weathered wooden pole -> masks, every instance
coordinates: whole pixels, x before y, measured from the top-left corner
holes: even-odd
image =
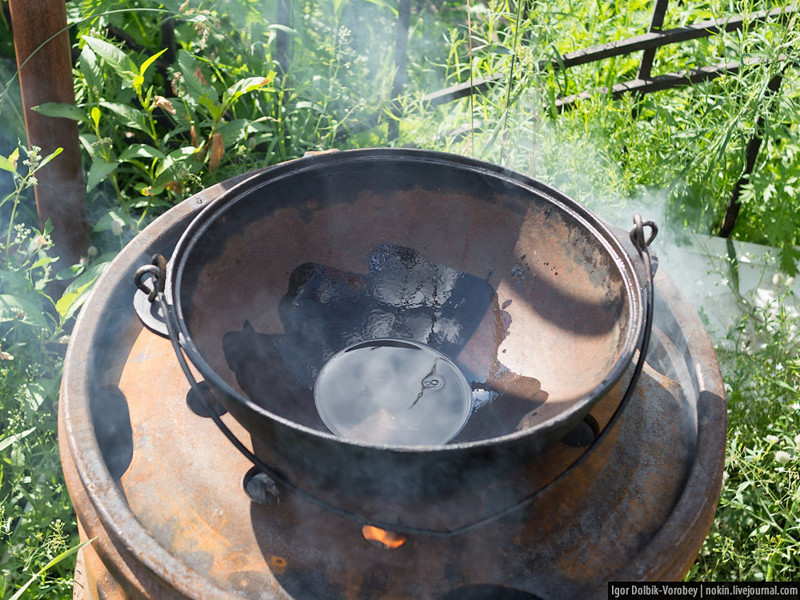
[[[662,29],[669,0],[656,0],[653,11],[649,28],[649,33],[653,33],[662,31]],[[656,51],[655,47],[644,50],[641,60],[637,77],[638,79],[645,80],[651,78],[651,71]]]
[[[35,190],[37,209],[41,226],[49,219],[53,226],[53,239],[62,265],[74,264],[84,255],[89,244],[89,235],[84,182],[79,145],[77,123],[71,120],[44,116],[33,111],[32,107],[48,102],[74,103],[74,94],[70,45],[66,22],[65,0],[10,0],[9,4],[27,134],[29,146],[39,146],[44,157],[60,147],[64,152],[37,173],[38,184]]]
[[[732,234],[741,208],[741,195],[744,186],[748,183],[755,168],[758,155],[765,134],[766,120],[764,114],[760,113],[756,120],[754,133],[745,148],[745,165],[741,176],[734,185],[731,195],[727,203],[725,212],[718,233],[720,237],[727,238]],[[764,101],[769,101],[770,97],[778,93],[783,81],[783,71],[772,77],[768,83],[766,92],[764,96]]]
[[[395,141],[399,135],[399,123],[397,119],[400,115],[400,107],[398,103],[398,98],[402,94],[406,79],[406,71],[408,56],[407,46],[410,23],[410,10],[411,4],[410,0],[399,0],[398,7],[398,18],[395,29],[395,72],[391,94],[393,104],[392,112],[395,117],[388,122],[388,141]]]
[[[290,42],[288,34],[282,29],[276,30],[276,60],[279,66],[281,73],[281,77],[285,77],[288,70]],[[278,0],[277,7],[277,23],[286,27],[291,27],[292,9],[290,0]]]

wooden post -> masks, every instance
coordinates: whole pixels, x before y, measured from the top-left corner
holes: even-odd
[[[656,0],[648,33],[661,32],[669,0]],[[651,78],[651,70],[655,55],[656,48],[646,49],[643,53],[637,77],[638,79],[645,80]]]
[[[289,53],[290,42],[288,34],[279,28],[276,32],[276,60],[281,71],[280,76],[284,77],[288,71]],[[291,27],[291,23],[292,9],[290,0],[278,0],[277,7],[277,23],[287,27]]]
[[[745,149],[745,165],[741,176],[734,185],[731,195],[727,203],[725,212],[718,233],[720,237],[727,238],[732,234],[741,206],[740,196],[744,186],[749,180],[755,168],[758,155],[763,140],[765,125],[765,119],[762,112],[756,119],[755,130]],[[769,81],[764,99],[767,101],[779,91],[783,80],[783,73],[782,71]]]
[[[49,219],[53,226],[53,239],[60,258],[60,267],[76,263],[84,255],[89,244],[89,233],[77,122],[67,119],[47,117],[32,111],[32,107],[48,102],[74,103],[74,95],[70,44],[66,24],[65,0],[10,0],[9,4],[27,134],[29,146],[39,146],[44,157],[60,147],[64,152],[37,173],[38,184],[35,190],[37,209],[41,226]]]
[[[395,30],[395,72],[391,94],[393,104],[392,113],[399,118],[400,108],[397,101],[404,88],[405,84],[408,55],[407,47],[410,22],[410,0],[399,0],[398,7],[398,18]],[[388,124],[388,141],[395,141],[399,135],[399,122],[395,119],[391,119]]]

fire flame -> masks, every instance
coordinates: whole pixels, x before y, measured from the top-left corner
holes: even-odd
[[[396,549],[403,545],[407,540],[407,536],[396,532],[389,531],[370,525],[364,525],[362,528],[362,535],[367,541],[374,544],[387,549]]]

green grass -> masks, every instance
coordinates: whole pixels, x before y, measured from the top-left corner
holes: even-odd
[[[67,306],[62,302],[62,315],[46,287],[54,278],[51,242],[46,232],[39,232],[21,222],[24,211],[19,210],[28,199],[36,172],[43,162],[36,152],[15,152],[9,158],[0,156],[0,171],[6,174],[13,172],[13,190],[0,200],[0,208],[6,216],[0,263],[0,439],[0,596],[5,597],[28,581],[30,577],[78,541],[75,520],[60,468],[57,447],[56,416],[59,381],[66,346]],[[71,564],[58,562],[49,569],[47,578],[34,581],[29,587],[31,597],[67,597],[71,584]]]
[[[658,51],[653,69],[655,75],[739,59],[763,58],[769,63],[689,88],[661,92],[641,98],[628,97],[615,102],[600,92],[558,117],[551,110],[553,99],[635,78],[639,56],[618,57],[567,70],[537,69],[539,61],[608,41],[644,33],[649,21],[649,3],[633,2],[604,3],[536,2],[516,33],[513,5],[489,2],[497,11],[474,10],[472,60],[463,27],[449,37],[453,49],[443,67],[449,83],[468,81],[471,64],[473,79],[499,75],[502,83],[478,97],[409,118],[402,142],[454,151],[505,164],[545,180],[562,183],[574,197],[602,196],[629,197],[653,189],[666,191],[673,225],[712,234],[717,232],[734,185],[744,171],[744,150],[760,118],[764,120],[763,143],[755,171],[742,196],[743,207],[733,238],[781,247],[782,270],[796,274],[797,246],[800,242],[800,212],[794,199],[800,170],[797,119],[799,103],[797,76],[798,18],[772,22],[684,44],[671,45]],[[665,28],[732,14],[732,7],[722,2],[674,2],[666,14]],[[735,7],[746,14],[781,4],[764,2],[742,2]],[[781,71],[786,77],[777,95],[767,93],[767,83]],[[560,159],[574,149],[580,153],[565,167]],[[470,135],[453,136],[461,128],[473,129]]]
[[[760,306],[752,298],[749,307],[717,349],[726,383],[729,427],[723,490],[714,525],[698,558],[689,575],[692,579],[712,581],[796,581],[800,572],[800,473],[797,467],[800,456],[800,360],[797,355],[800,338],[800,302],[783,277],[776,275],[775,280],[777,290],[771,298],[762,294]]]
[[[308,150],[394,145],[450,151],[503,164],[542,179],[603,214],[650,206],[672,232],[715,232],[744,163],[743,151],[761,116],[764,140],[754,175],[745,187],[734,238],[775,246],[781,258],[769,268],[795,274],[800,230],[800,92],[796,65],[800,44],[797,18],[658,50],[652,71],[656,74],[748,57],[767,57],[771,63],[697,86],[613,101],[600,92],[558,116],[551,108],[554,98],[635,78],[639,56],[619,57],[565,71],[538,68],[539,62],[574,50],[643,33],[650,22],[651,1],[637,0],[586,3],[576,0],[533,0],[525,14],[514,2],[435,0],[413,3],[406,88],[399,102],[399,139],[391,140],[395,0],[305,0],[292,3],[291,49],[285,74],[276,49],[275,1],[84,0],[67,3],[77,58],[75,69],[77,111],[51,106],[44,109],[79,120],[92,226],[92,253],[72,270],[54,274],[47,232],[39,232],[23,153],[16,168],[2,161],[0,187],[1,293],[15,299],[0,306],[0,595],[7,598],[47,566],[25,591],[25,598],[68,598],[72,565],[69,560],[49,564],[78,543],[76,526],[59,467],[55,436],[58,388],[65,342],[74,313],[102,267],[154,217],[199,190],[234,174],[300,156]],[[771,309],[757,306],[750,297],[730,334],[715,340],[728,391],[730,424],[724,489],[714,526],[688,578],[699,580],[800,580],[800,495],[798,477],[800,402],[796,297],[781,286]],[[782,6],[789,2],[672,0],[664,27]],[[0,61],[0,123],[11,144],[0,153],[10,159],[16,138],[24,135],[12,66]],[[499,76],[499,84],[482,94],[435,108],[423,105],[421,96],[444,86],[489,76]],[[174,18],[177,60],[165,70],[154,59],[162,49],[160,20]],[[0,54],[13,59],[8,23],[0,19]],[[54,297],[47,284],[58,277],[70,285],[64,298]],[[786,77],[778,95],[766,94],[766,84],[781,70]],[[123,44],[114,31],[123,31],[135,44]]]

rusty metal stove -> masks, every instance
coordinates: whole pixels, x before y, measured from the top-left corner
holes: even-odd
[[[385,544],[367,540],[360,525],[282,489],[276,502],[252,483],[253,468],[194,403],[169,341],[144,328],[131,307],[134,271],[154,253],[168,251],[198,211],[246,175],[202,191],[158,219],[124,249],[98,283],[75,328],[66,363],[59,418],[62,463],[83,539],[96,538],[81,554],[75,593],[92,598],[541,598],[605,597],[607,581],[678,579],[689,569],[711,524],[721,484],[726,424],[723,384],[711,343],[696,313],[665,274],[656,275],[656,314],[647,362],[631,401],[618,411],[623,382],[595,406],[574,431],[543,454],[532,468],[486,489],[474,501],[505,506],[505,494],[532,489],[530,498],[494,518],[449,537],[391,536]],[[390,522],[395,511],[391,505],[376,508],[375,519]],[[222,420],[242,439],[249,439],[242,427],[227,414]]]

